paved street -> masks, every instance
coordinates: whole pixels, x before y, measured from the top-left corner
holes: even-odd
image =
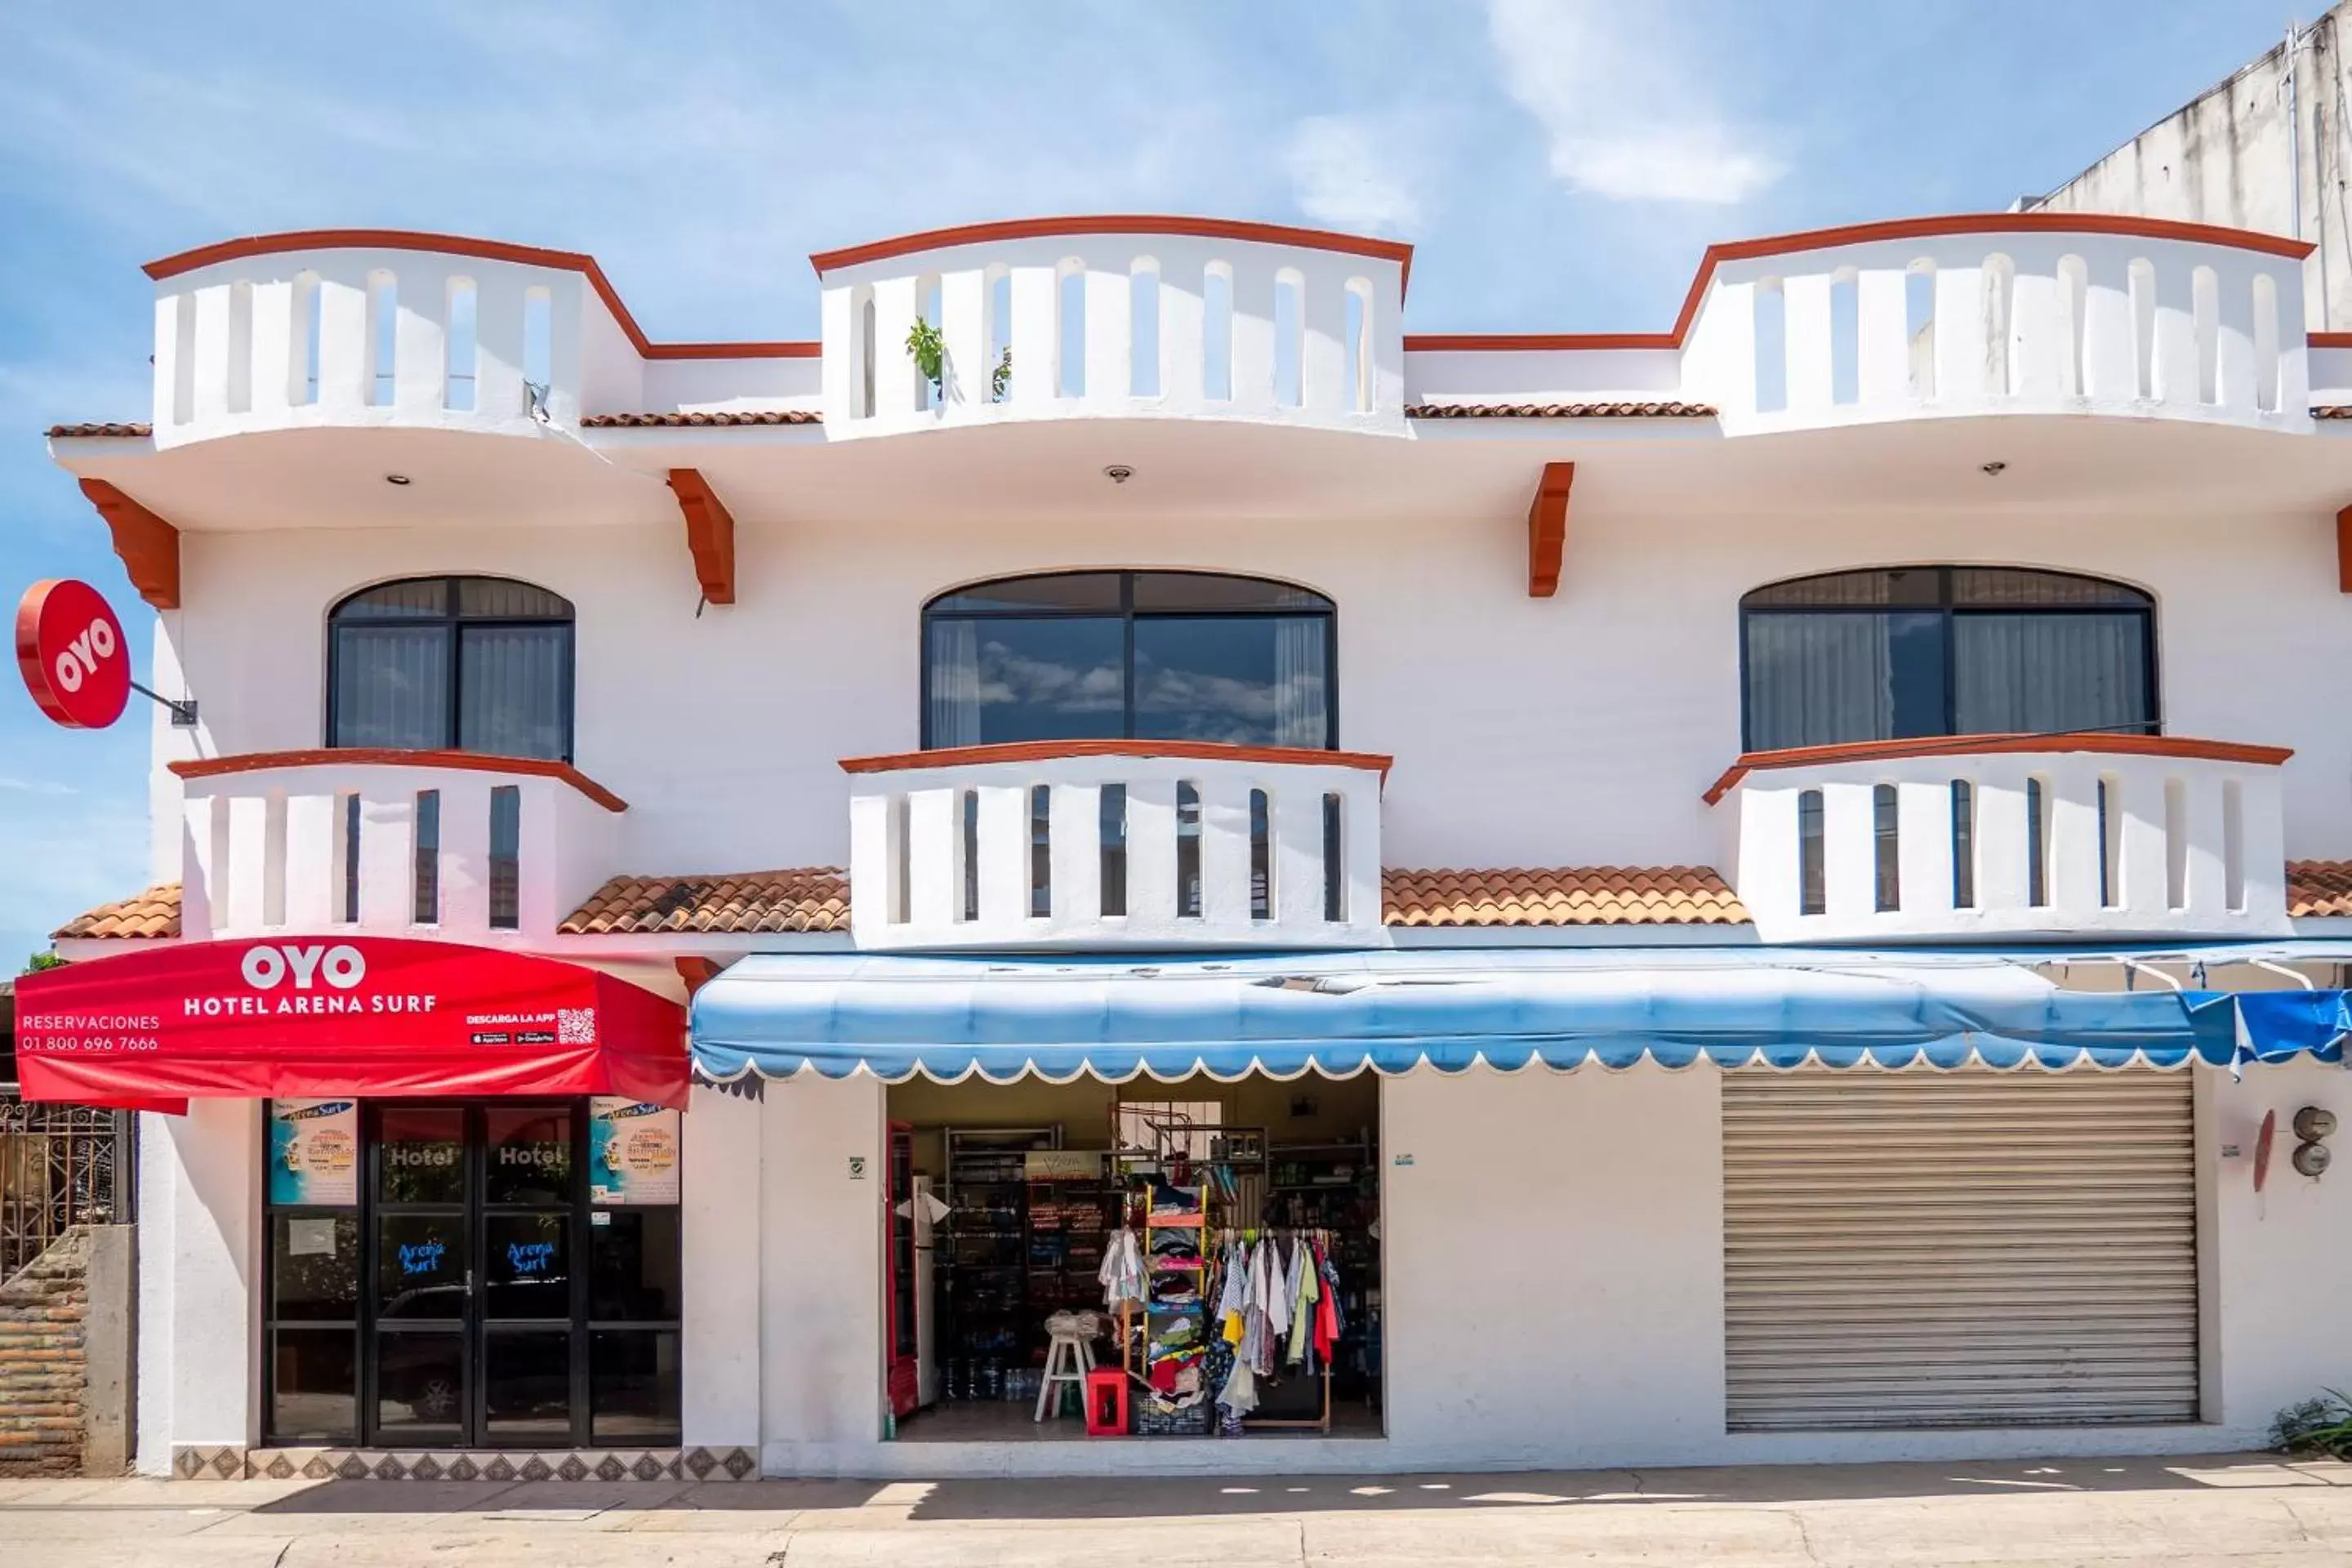
[[[2247,1455],[2189,1458],[1359,1478],[942,1482],[773,1481],[750,1484],[0,1482],[0,1564],[66,1568],[462,1564],[464,1568],[621,1564],[892,1564],[892,1568],[1136,1563],[1153,1568],[1251,1568],[1276,1564],[1707,1563],[1721,1568],[1791,1565],[2227,1564],[2261,1568],[2352,1563],[2352,1467]]]

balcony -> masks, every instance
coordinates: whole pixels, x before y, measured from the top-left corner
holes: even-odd
[[[616,819],[626,805],[564,763],[453,752],[344,750],[252,754],[173,763],[184,789],[182,935],[188,941],[348,929],[373,934],[490,943],[541,942],[614,870]]]
[[[1739,759],[1705,797],[1728,815],[1736,890],[1766,942],[2086,939],[2146,940],[2249,938],[2287,935],[2279,767],[2291,753],[2282,749],[2164,737],[2081,735],[1959,737],[1751,753]]]
[[[2084,215],[2032,214],[1900,221],[1723,246],[1709,250],[1676,333],[1683,339],[1682,395],[1717,405],[1726,434],[1955,416],[2089,414],[2166,418],[2262,429],[2309,430],[2309,370],[2304,319],[2303,242],[2199,226]]]
[[[538,437],[545,433],[541,418],[569,430],[585,415],[666,405],[705,407],[771,406],[814,393],[814,342],[656,343],[647,339],[593,257],[500,242],[397,231],[312,231],[229,241],[158,260],[146,268],[156,283],[152,436],[157,450],[224,436],[278,429],[384,427]]]
[[[1381,945],[1380,797],[1390,759],[1360,753],[1178,742],[1067,742],[967,748],[844,761],[851,783],[851,930],[860,950],[1195,949],[1325,948]]]
[[[1173,218],[1037,219],[946,230],[814,256],[822,288],[824,421],[831,440],[970,423],[1079,417],[1222,418],[1403,434],[1402,309],[1409,246],[1275,226]],[[935,386],[905,347],[919,319],[937,329],[945,351]]]

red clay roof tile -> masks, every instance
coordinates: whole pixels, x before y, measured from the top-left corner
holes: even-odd
[[[1383,876],[1385,922],[1408,927],[1549,927],[1580,925],[1745,924],[1750,917],[1714,870],[1697,867],[1389,870]]]
[[[583,416],[579,422],[583,428],[608,428],[816,425],[824,422],[820,410],[778,410],[694,413],[664,412],[613,413]]]
[[[2288,914],[2294,918],[2352,916],[2352,860],[2304,860],[2287,862],[2286,872]]]
[[[1407,406],[1404,413],[1410,418],[1714,418],[1718,411],[1710,405],[1675,401],[1591,401],[1540,403],[1423,403]]]
[[[118,423],[79,423],[53,425],[47,429],[46,434],[50,438],[122,437],[147,437],[152,436],[152,425],[142,422]]]
[[[103,904],[74,918],[52,933],[55,939],[106,938],[120,939],[177,939],[181,933],[181,885],[174,882],[157,884],[132,897]]]
[[[679,877],[623,877],[612,879],[556,928],[561,934],[740,933],[846,931],[850,927],[847,875],[835,868],[803,868],[768,871]]]

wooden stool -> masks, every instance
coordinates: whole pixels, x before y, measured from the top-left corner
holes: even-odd
[[[1090,1338],[1074,1328],[1051,1330],[1047,1357],[1040,1384],[1040,1392],[1033,1422],[1043,1422],[1059,1387],[1066,1385],[1079,1390],[1083,1405],[1087,1376],[1096,1368]]]

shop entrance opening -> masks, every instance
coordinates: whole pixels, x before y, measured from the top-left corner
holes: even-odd
[[[896,1436],[910,1441],[1086,1440],[1085,1371],[1125,1385],[1130,1436],[1381,1436],[1381,1080],[1371,1074],[1337,1080],[1312,1074],[1287,1082],[1254,1074],[1228,1084],[1200,1074],[1183,1080],[942,1085],[919,1078],[891,1088],[885,1388]]]

